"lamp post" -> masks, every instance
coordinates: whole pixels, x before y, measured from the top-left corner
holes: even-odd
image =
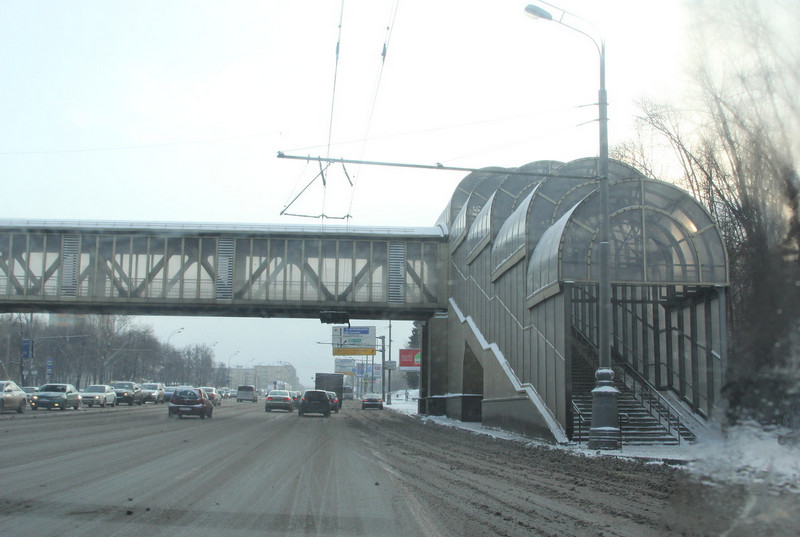
[[[232,384],[231,371],[231,361],[232,357],[238,355],[239,351],[237,350],[229,356],[228,361],[228,367],[227,371],[228,377],[228,381],[227,383],[230,387],[230,384]]]
[[[621,449],[621,434],[618,421],[617,396],[619,392],[613,384],[614,373],[611,368],[610,349],[611,288],[610,279],[610,214],[608,168],[608,139],[607,94],[605,84],[605,44],[602,37],[599,41],[584,31],[565,23],[563,19],[567,12],[559,8],[561,16],[556,18],[547,10],[529,3],[525,9],[526,13],[534,18],[556,22],[589,38],[598,50],[600,65],[600,88],[598,93],[599,125],[598,187],[600,198],[599,263],[598,291],[599,311],[598,323],[599,327],[599,366],[595,374],[597,383],[593,391],[592,419],[588,445],[590,449]]]
[[[184,329],[185,328],[181,327],[172,332],[168,337],[166,344],[166,346],[169,346],[170,339],[175,335],[182,332]]]

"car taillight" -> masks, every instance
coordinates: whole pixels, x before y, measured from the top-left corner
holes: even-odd
[[[272,397],[267,397],[267,400],[272,401],[273,400]]]

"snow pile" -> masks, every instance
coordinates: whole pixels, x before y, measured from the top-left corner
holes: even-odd
[[[787,433],[787,429],[779,428],[766,429],[756,424],[745,424],[729,428],[717,438],[710,438],[694,446],[693,459],[689,466],[690,472],[699,478],[715,483],[759,484],[771,489],[779,489],[800,493],[800,441],[779,443],[781,436]]]
[[[771,489],[800,493],[800,439],[778,443],[788,430],[782,428],[766,429],[754,424],[728,428],[724,433],[706,435],[699,443],[691,445],[684,443],[679,446],[625,446],[620,450],[602,452],[588,449],[584,446],[559,446],[528,438],[515,433],[485,427],[478,423],[463,422],[442,416],[426,416],[421,419],[446,426],[457,427],[481,434],[545,446],[555,449],[562,449],[586,456],[609,456],[677,462],[682,461],[687,464],[688,471],[698,479],[709,483],[750,485],[759,484]],[[406,402],[404,391],[393,392],[391,405],[384,408],[411,415],[417,414],[418,390],[409,391],[409,398]]]

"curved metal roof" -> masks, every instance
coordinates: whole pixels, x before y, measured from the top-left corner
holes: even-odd
[[[609,188],[611,241],[610,248],[612,282],[642,284],[725,285],[729,283],[727,258],[721,234],[709,215],[694,198],[673,185],[640,176],[612,183]],[[600,207],[599,193],[592,192],[567,211],[542,233],[531,256],[527,271],[527,284],[529,300],[535,303],[548,295],[553,286],[562,281],[596,282],[598,278],[595,247],[599,245]]]

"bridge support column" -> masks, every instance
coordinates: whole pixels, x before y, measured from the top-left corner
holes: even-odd
[[[444,398],[432,398],[431,395],[446,393],[448,346],[447,328],[448,318],[446,314],[440,314],[429,318],[425,324],[422,335],[422,360],[420,376],[420,395],[418,403],[418,412],[422,414],[441,415],[445,413]]]

